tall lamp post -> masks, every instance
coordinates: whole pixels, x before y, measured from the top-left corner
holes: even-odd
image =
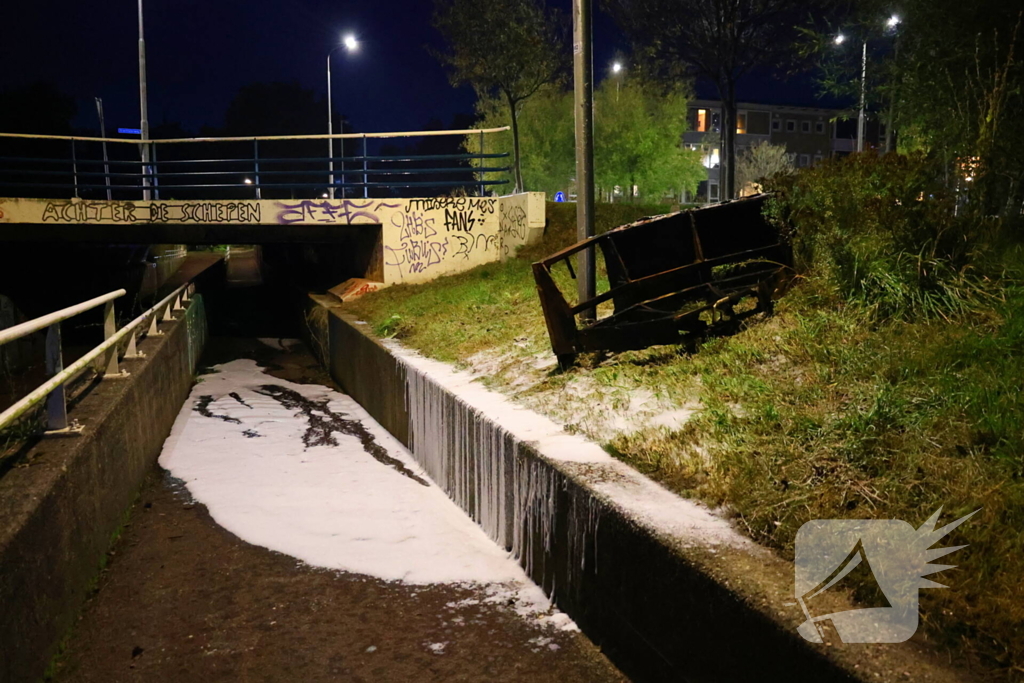
[[[612,63],[611,67],[611,71],[616,83],[616,102],[618,98],[621,82],[621,77],[620,75],[624,68],[621,62],[617,61]]]
[[[866,79],[867,57],[867,37],[862,42],[862,52],[859,107],[857,133],[856,152],[863,152],[864,140],[866,133],[866,115],[865,111],[866,103]],[[900,22],[898,15],[892,15],[886,22],[886,27],[890,30],[894,30]],[[833,41],[836,46],[840,45],[846,40],[845,35],[837,34]]]
[[[343,43],[330,50],[327,56],[327,97],[328,119],[328,136],[333,135],[333,121],[331,87],[331,57],[336,50],[345,49],[351,53],[358,49],[358,42],[354,36],[348,35],[343,38]],[[328,194],[331,199],[335,199],[334,165],[333,138],[329,136],[329,183]],[[344,151],[344,144],[342,148]]]
[[[143,199],[147,201],[151,199],[149,171],[149,161],[150,157],[149,142],[148,97],[147,93],[145,44],[143,26],[143,0],[138,0],[138,49],[140,104],[140,115],[141,119],[140,126],[142,173]]]

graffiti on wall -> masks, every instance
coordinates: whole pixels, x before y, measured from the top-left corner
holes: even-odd
[[[397,243],[393,245],[385,244],[386,259],[385,266],[397,267],[400,278],[408,274],[417,274],[425,272],[430,267],[441,263],[448,253],[447,241],[443,237],[439,237],[435,223],[436,219],[422,211],[407,211],[395,212],[391,217],[391,225],[398,229]]]
[[[498,240],[498,235],[493,234],[461,235],[457,234],[448,236],[448,241],[449,245],[452,249],[453,256],[460,256],[468,260],[472,255],[478,251],[486,252],[497,248]]]
[[[68,223],[259,223],[261,219],[261,207],[257,201],[231,201],[137,202],[128,201],[118,202],[76,200],[48,201],[42,212],[41,222]]]
[[[502,256],[507,257],[511,255],[513,246],[526,242],[528,223],[526,210],[518,203],[501,203],[499,214],[499,223],[498,230],[501,240]]]
[[[408,276],[424,273],[436,267],[445,268],[480,256],[479,252],[497,251],[500,236],[495,233],[483,231],[484,217],[472,215],[474,211],[465,204],[461,205],[461,209],[446,208],[453,203],[442,201],[452,198],[440,198],[440,200],[411,200],[406,204],[404,212],[397,212],[392,215],[390,223],[397,231],[397,239],[391,244],[385,244],[386,259],[384,264],[398,269],[398,279],[404,279]],[[430,207],[422,210],[416,207]]]
[[[484,214],[493,214],[495,210],[496,199],[488,197],[473,197],[464,196],[460,197],[441,197],[408,199],[404,210],[434,211],[445,209],[459,212],[474,211]]]
[[[342,200],[303,200],[295,202],[277,202],[278,211],[276,218],[278,223],[284,225],[300,223],[323,223],[344,224],[381,223],[381,212],[388,209],[392,210],[401,208],[401,204],[374,199],[356,200],[344,199]]]

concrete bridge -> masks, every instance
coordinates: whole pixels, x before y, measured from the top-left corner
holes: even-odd
[[[421,282],[506,257],[541,234],[545,222],[543,194],[488,195],[488,188],[504,185],[507,167],[492,164],[508,154],[489,151],[485,137],[505,132],[501,129],[385,133],[150,140],[150,162],[127,158],[141,143],[123,139],[0,134],[0,240],[6,243],[95,244],[332,244],[354,253],[362,271],[350,275],[388,284]],[[450,135],[479,147],[475,152],[444,154],[374,153],[367,143]],[[340,140],[342,156],[321,156],[313,151]],[[453,192],[456,196],[408,196],[424,192]],[[54,145],[67,146],[67,152],[54,152]],[[56,198],[37,198],[50,194],[65,194]]]
[[[366,252],[366,271],[352,275],[389,284],[422,282],[507,257],[519,247],[540,237],[545,222],[543,193],[528,193],[501,197],[464,197],[261,200],[123,200],[0,198],[0,242],[136,244],[145,243],[220,244],[336,244]]]

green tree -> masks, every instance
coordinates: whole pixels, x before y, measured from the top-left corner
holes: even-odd
[[[670,192],[677,194],[684,189],[695,193],[697,185],[705,176],[699,153],[682,148],[682,136],[686,130],[689,93],[680,86],[665,91],[640,78],[613,79],[607,77],[595,92],[595,176],[598,186],[609,190],[618,184],[631,189],[628,194],[636,201],[640,193],[646,199],[657,201]],[[638,195],[631,192],[633,187],[638,188]]]
[[[524,187],[521,167],[519,117],[522,106],[544,86],[559,81],[563,76],[567,62],[564,35],[564,22],[557,10],[548,10],[542,0],[436,0],[433,22],[448,44],[447,51],[435,52],[435,56],[450,69],[450,79],[453,85],[471,84],[483,100],[498,97],[504,101],[512,130],[513,160],[515,191],[520,192]]]
[[[678,88],[665,92],[636,78],[621,84],[607,78],[595,91],[595,172],[598,186],[608,190],[617,185],[628,187],[637,186],[642,196],[656,200],[668,193],[686,189],[692,192],[705,176],[699,153],[683,149],[680,142],[685,131],[688,93]],[[552,193],[567,189],[575,176],[573,94],[553,85],[543,89],[523,107],[519,115],[522,168],[525,189]],[[508,110],[499,97],[478,100],[477,111],[484,127],[508,126]],[[507,136],[492,135],[485,138],[483,151],[487,153],[510,152],[511,142]],[[463,146],[472,153],[480,150],[479,136],[469,135]],[[496,178],[498,174],[488,174],[487,178]]]
[[[636,0],[604,0],[606,6],[630,38],[636,51],[662,78],[675,80],[686,73],[706,78],[715,84],[723,104],[721,135],[723,198],[734,197],[735,169],[735,139],[737,119],[736,83],[754,68],[763,65],[776,69],[793,62],[799,55],[793,48],[799,34],[798,23],[817,19],[832,0]]]
[[[522,107],[518,115],[518,121],[523,189],[551,194],[567,188],[575,174],[574,129],[571,94],[558,87],[544,87]],[[501,97],[491,97],[478,100],[476,107],[480,123],[484,127],[500,127],[509,125],[509,109]],[[512,138],[505,134],[485,136],[484,153],[513,153]],[[468,135],[463,146],[470,152],[480,151],[480,139],[478,135]],[[486,159],[475,165],[493,166],[495,159]],[[486,174],[487,179],[500,179],[501,173]]]

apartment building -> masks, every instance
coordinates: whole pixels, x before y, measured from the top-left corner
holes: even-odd
[[[763,141],[785,146],[796,168],[808,167],[836,154],[848,153],[854,149],[854,140],[837,136],[837,125],[833,121],[841,110],[739,102],[738,107],[736,141],[737,156],[756,143]],[[701,184],[695,197],[684,197],[684,201],[719,201],[720,137],[722,114],[721,100],[693,100],[689,106],[688,132],[684,134],[683,143],[690,148],[704,152],[704,164],[708,171],[708,179]]]

